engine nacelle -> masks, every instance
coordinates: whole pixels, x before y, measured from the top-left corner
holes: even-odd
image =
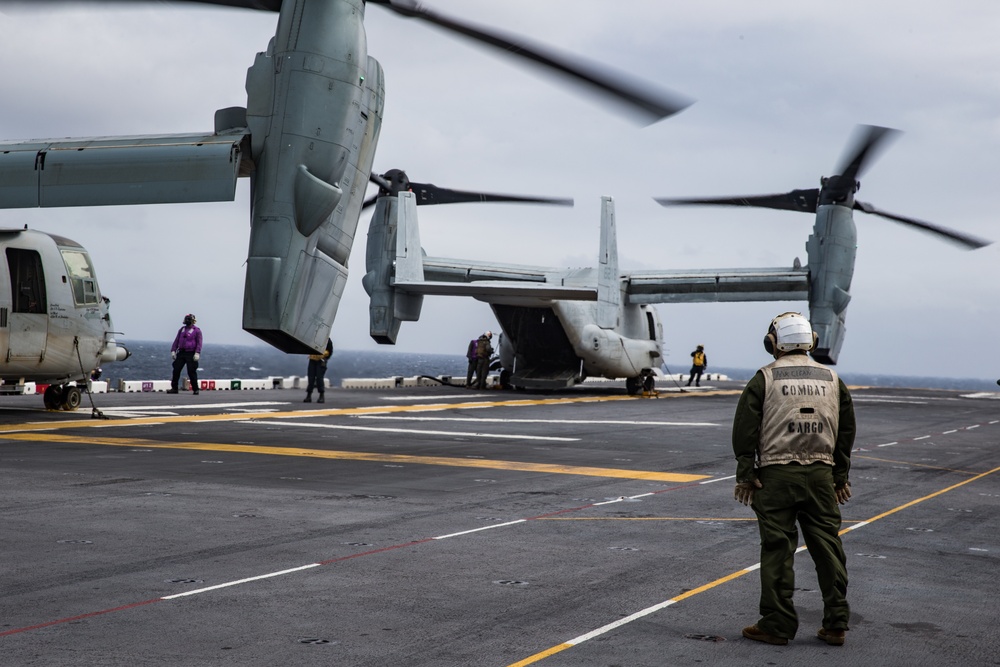
[[[311,353],[325,348],[347,279],[347,265],[380,130],[384,95],[383,73],[379,64],[367,55],[362,2],[323,3],[289,0],[282,9],[277,32],[266,53],[259,53],[247,76],[247,124],[251,132],[251,153],[256,167],[252,177],[252,219],[245,288],[243,328],[287,353]]]
[[[424,296],[400,291],[394,285],[393,277],[400,271],[416,273],[403,278],[422,280],[422,264],[418,261],[405,262],[408,253],[416,253],[418,257],[421,252],[417,230],[415,197],[412,193],[404,192],[395,197],[387,196],[378,198],[369,228],[366,250],[366,273],[362,280],[362,285],[370,297],[370,335],[379,344],[395,344],[402,321],[418,321]],[[398,232],[402,228],[403,238]]]
[[[857,245],[856,229],[850,208],[839,205],[821,205],[818,209],[814,229],[806,244],[810,281],[809,292],[810,322],[818,337],[817,345],[811,355],[821,363],[836,364],[846,331],[845,323],[847,307],[851,298],[849,292],[853,275]]]

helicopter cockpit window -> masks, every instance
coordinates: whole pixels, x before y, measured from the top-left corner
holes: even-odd
[[[8,247],[6,253],[9,269],[14,313],[44,314],[47,312],[46,292],[41,258],[38,252],[33,250]]]
[[[94,270],[87,253],[77,250],[62,249],[61,251],[71,285],[75,303],[79,305],[92,305],[98,303],[99,298]]]

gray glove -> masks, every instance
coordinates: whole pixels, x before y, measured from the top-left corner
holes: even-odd
[[[200,360],[200,353],[196,352],[193,355],[193,360],[197,362],[198,361]]]
[[[762,485],[759,480],[755,479],[749,482],[736,483],[734,493],[734,499],[738,502],[748,505],[752,504],[754,493],[756,489],[762,488]]]
[[[177,355],[176,351],[171,351],[171,354],[172,360],[176,360],[177,356]]]

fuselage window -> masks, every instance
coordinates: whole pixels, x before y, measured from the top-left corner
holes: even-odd
[[[98,303],[99,297],[94,270],[87,253],[82,251],[62,249],[61,251],[70,281],[76,305],[93,305]]]
[[[13,305],[12,312],[17,313],[45,314],[47,310],[47,302],[43,268],[39,252],[32,250],[8,247],[6,251],[10,277]]]
[[[654,318],[651,312],[647,311],[646,314],[648,328],[649,338],[651,340],[656,340],[656,327]]]

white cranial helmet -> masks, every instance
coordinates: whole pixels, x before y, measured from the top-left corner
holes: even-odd
[[[791,312],[786,312],[774,318],[771,323],[768,332],[764,340],[765,349],[771,354],[796,350],[812,350],[815,346],[817,337],[807,319],[799,313]]]

